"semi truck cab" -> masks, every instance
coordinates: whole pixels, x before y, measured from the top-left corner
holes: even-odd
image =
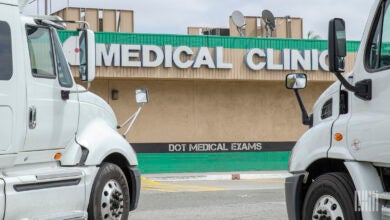
[[[140,174],[136,154],[125,138],[117,132],[117,120],[111,107],[102,99],[75,82],[62,49],[57,30],[63,28],[62,22],[43,18],[34,18],[21,15],[18,0],[0,0],[0,178],[0,219],[127,219],[130,211],[137,208],[140,189]],[[80,32],[79,41],[80,65],[80,80],[90,84],[95,76],[95,51],[94,33],[84,27]]]
[[[302,109],[303,120],[310,128],[297,142],[292,151],[289,163],[289,171],[294,175],[286,180],[286,198],[289,219],[362,219],[366,220],[383,219],[389,219],[390,211],[390,108],[389,100],[390,94],[390,0],[376,0],[370,12],[369,17],[352,72],[343,75],[347,53],[346,46],[345,22],[341,19],[335,18],[329,22],[329,63],[330,71],[334,73],[338,80],[325,91],[318,99],[315,104],[311,115],[307,114],[298,91],[306,86],[306,74],[289,74],[286,78],[286,87],[295,91]]]

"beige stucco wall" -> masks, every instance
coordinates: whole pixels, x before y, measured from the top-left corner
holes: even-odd
[[[263,81],[253,82],[247,81],[239,82],[219,81],[181,80],[130,80],[106,79],[104,80],[95,80],[92,85],[92,91],[105,99],[114,109],[120,124],[137,109],[134,96],[134,89],[144,87],[149,89],[150,102],[144,108],[128,137],[129,141],[135,143],[197,142],[258,141],[296,141],[307,128],[301,124],[301,113],[293,92],[284,88],[284,81]],[[332,82],[309,82],[307,89],[301,91],[303,99],[309,110],[320,94],[329,86]],[[119,90],[119,100],[111,100],[111,89]]]
[[[291,72],[304,72],[308,74],[308,84],[307,89],[301,91],[305,103],[310,113],[315,101],[326,88],[336,80],[333,74],[323,71],[272,71],[264,69],[259,71],[253,71],[246,67],[243,58],[247,50],[241,49],[225,49],[224,60],[233,63],[233,69],[209,69],[203,66],[199,68],[178,69],[174,66],[170,68],[165,68],[161,66],[153,68],[139,67],[96,67],[97,78],[92,84],[91,90],[106,100],[113,108],[118,119],[118,124],[124,122],[137,108],[134,90],[138,88],[148,88],[150,101],[144,108],[130,133],[127,137],[128,141],[134,143],[207,142],[227,142],[240,141],[244,142],[271,141],[296,141],[308,128],[301,123],[301,112],[293,91],[285,89],[284,82],[286,75]],[[347,60],[347,72],[351,70],[355,59],[355,54],[349,53]],[[119,100],[111,100],[111,93],[114,89],[119,91]],[[275,56],[280,58],[280,52],[275,51]],[[77,73],[77,68],[73,67],[73,73]]]
[[[85,12],[85,20],[89,23],[90,27],[90,29],[96,32],[99,28],[98,10],[96,9],[86,9]]]

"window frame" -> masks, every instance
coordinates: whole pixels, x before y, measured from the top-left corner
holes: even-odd
[[[46,26],[39,25],[35,25],[27,24],[25,27],[26,31],[26,35],[27,45],[28,43],[27,27],[31,27],[42,28],[46,29],[49,31],[50,39],[50,43],[52,51],[51,51],[53,58],[53,63],[54,75],[38,74],[33,73],[32,71],[31,60],[31,55],[29,50],[30,66],[31,73],[34,78],[55,79],[57,78],[57,71],[56,56],[54,56],[54,52],[55,48],[54,47],[53,36],[51,28]]]
[[[368,64],[369,62],[371,49],[372,45],[372,41],[375,35],[376,31],[380,24],[380,31],[379,35],[380,41],[379,39],[380,44],[378,47],[380,51],[379,50],[378,60],[376,65],[377,67],[379,62],[380,63],[382,44],[383,30],[384,18],[386,11],[386,4],[390,1],[388,0],[385,1],[381,2],[381,3],[376,10],[376,13],[374,17],[375,18],[371,25],[369,33],[370,33],[369,37],[366,43],[366,45],[364,53],[364,64],[365,70],[369,73],[375,73],[390,69],[390,65],[382,67],[377,68],[379,67],[371,68]],[[390,13],[390,2],[388,8],[388,13]]]
[[[322,104],[321,110],[321,114],[320,116],[321,120],[324,120],[332,117],[333,115],[333,97],[329,99]],[[330,112],[326,112],[325,113],[325,115],[323,111],[324,111],[325,107],[329,107],[330,105]],[[328,115],[326,114],[327,113],[328,113]]]
[[[55,40],[54,37],[56,37],[58,41],[59,47],[62,48],[62,45],[57,32],[56,34],[52,33],[57,30],[53,29],[55,28],[50,28],[51,33],[54,52],[55,56],[54,55],[55,68],[56,76],[58,76],[58,81],[61,87],[68,88],[72,88],[74,85],[74,79],[70,68],[68,63],[66,63],[67,68],[71,79],[71,84],[69,85],[63,85],[63,84],[60,79],[58,71],[58,58],[57,54],[58,56],[57,51],[54,40]],[[63,54],[65,59],[66,59],[65,54]]]
[[[0,82],[5,82],[9,81],[13,78],[14,74],[14,63],[13,50],[12,46],[13,46],[12,36],[12,32],[11,27],[8,21],[2,20],[0,20],[1,23],[3,23],[7,25],[9,30],[10,42],[11,56],[10,55],[11,61],[11,72],[7,75],[9,75],[9,78],[7,79],[0,79]]]

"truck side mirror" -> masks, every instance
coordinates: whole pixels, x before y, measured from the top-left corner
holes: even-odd
[[[343,19],[339,18],[335,18],[331,20],[330,20],[329,24],[328,41],[329,63],[329,68],[330,72],[336,73],[340,73],[345,71],[346,44],[346,40],[345,23]]]
[[[91,82],[94,80],[95,76],[95,39],[93,31],[92,31],[88,29],[85,29],[80,31],[79,41],[80,63],[79,69],[80,79],[82,81]]]
[[[136,101],[137,103],[142,105],[148,103],[148,90],[145,88],[140,88],[142,89],[137,89],[135,90],[136,96]]]
[[[312,114],[311,116],[308,115],[305,107],[301,97],[299,93],[299,89],[303,89],[306,88],[307,82],[307,75],[303,73],[291,73],[286,76],[285,85],[287,89],[292,89],[294,92],[296,96],[297,100],[302,112],[302,123],[305,125],[309,125],[307,126],[312,127],[313,123],[313,118]]]
[[[289,74],[286,76],[285,85],[287,89],[302,89],[306,88],[307,82],[307,78],[306,74],[302,73],[291,73],[293,74]]]

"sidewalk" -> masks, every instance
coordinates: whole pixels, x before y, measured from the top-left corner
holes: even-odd
[[[292,175],[286,171],[238,171],[236,172],[224,172],[202,173],[173,173],[151,174],[143,174],[142,177],[155,181],[183,181],[204,180],[239,180],[262,179],[284,179]]]

